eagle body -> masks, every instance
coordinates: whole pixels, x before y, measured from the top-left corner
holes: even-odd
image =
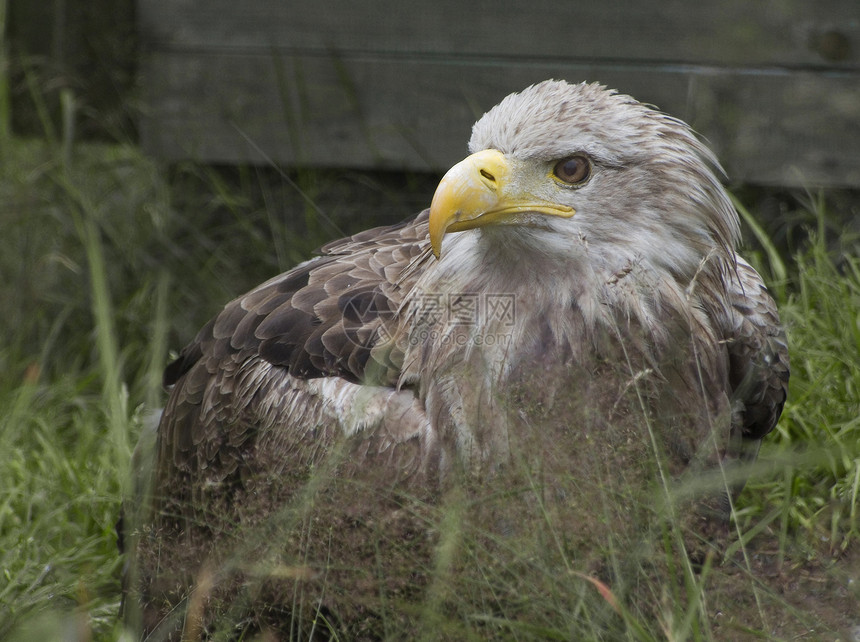
[[[718,163],[684,123],[598,85],[546,81],[506,98],[475,124],[469,146],[471,155],[445,175],[429,209],[400,225],[369,230],[325,245],[319,255],[232,301],[207,324],[164,373],[171,392],[157,429],[147,502],[141,511],[132,551],[136,571],[128,582],[147,632],[209,634],[236,586],[260,585],[242,606],[259,625],[298,631],[295,596],[305,590],[318,614],[363,622],[373,608],[356,594],[383,592],[379,584],[358,582],[374,564],[384,563],[387,590],[401,597],[423,592],[433,581],[426,569],[441,545],[428,515],[464,488],[467,496],[523,482],[533,489],[536,470],[562,523],[580,509],[589,470],[630,482],[640,474],[663,483],[720,470],[724,485],[701,503],[724,511],[743,482],[728,473],[737,462],[751,461],[782,410],[788,382],[787,348],[774,303],[755,270],[736,253],[739,220],[716,174]],[[475,519],[509,532],[523,526],[501,506],[485,503]],[[283,576],[258,571],[263,560],[270,568],[291,569]],[[610,484],[593,485],[605,500]],[[426,554],[421,564],[409,556],[417,550]],[[387,545],[372,544],[382,531]]]

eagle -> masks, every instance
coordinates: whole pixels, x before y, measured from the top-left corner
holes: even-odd
[[[136,516],[126,582],[126,610],[135,610],[145,633],[192,637],[211,634],[219,608],[271,629],[286,620],[296,632],[296,585],[309,596],[315,581],[323,587],[308,601],[317,620],[366,622],[371,607],[355,595],[375,591],[349,577],[403,553],[407,539],[439,560],[441,531],[406,519],[451,499],[452,488],[485,489],[527,478],[550,488],[559,515],[577,512],[576,502],[586,479],[597,467],[610,479],[629,478],[651,456],[650,473],[665,490],[676,480],[722,479],[677,510],[725,515],[743,483],[743,473],[783,411],[789,374],[788,351],[775,304],[756,270],[736,253],[740,224],[714,155],[686,123],[602,85],[549,80],[508,96],[474,123],[467,156],[442,177],[429,208],[404,223],[369,230],[326,244],[318,255],[228,303],[164,371],[170,393],[156,430],[147,435],[151,462],[137,478],[142,496],[126,506]],[[426,564],[389,590],[402,597],[434,585]],[[486,528],[518,533],[528,520],[495,507]],[[388,580],[411,564],[401,557],[383,573]],[[387,533],[388,549],[367,542],[379,532]],[[606,483],[593,484],[606,500]]]

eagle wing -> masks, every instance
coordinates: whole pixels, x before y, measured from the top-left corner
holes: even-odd
[[[357,427],[385,421],[385,408],[391,406],[399,421],[388,426],[394,439],[406,439],[425,425],[423,414],[411,391],[396,391],[403,355],[396,342],[399,306],[414,282],[409,268],[429,255],[426,212],[405,223],[370,230],[324,245],[318,256],[274,278],[227,304],[165,370],[164,384],[173,388],[161,418],[156,449],[156,494],[171,488],[175,475],[198,475],[205,470],[207,483],[218,482],[235,472],[247,456],[250,443],[274,416],[280,424],[278,431],[297,431],[292,440],[299,444],[304,427],[337,424],[347,432]],[[363,391],[361,404],[355,397]]]
[[[729,378],[734,428],[740,430],[741,439],[751,448],[743,447],[743,452],[755,455],[760,440],[776,426],[787,396],[789,376],[789,358],[786,336],[780,322],[775,302],[768,292],[759,274],[739,255],[736,259],[736,278],[726,279],[728,287],[728,306],[723,310],[724,338],[729,359]]]

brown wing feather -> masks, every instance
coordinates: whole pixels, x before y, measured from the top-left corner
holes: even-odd
[[[249,293],[232,301],[198,333],[196,337],[165,370],[164,385],[173,386],[199,359],[220,360],[237,353],[260,354],[270,363],[290,369],[290,374],[303,378],[339,376],[355,382],[364,380],[366,357],[361,355],[375,346],[374,329],[392,322],[408,283],[396,282],[411,261],[426,251],[427,215],[426,211],[411,222],[366,231],[328,244],[321,249],[322,255],[270,280]],[[347,341],[334,339],[334,333],[340,333]],[[337,346],[338,353],[331,353],[328,346]]]
[[[227,304],[165,370],[164,384],[174,388],[163,413],[158,436],[158,486],[163,488],[173,475],[206,468],[210,477],[221,479],[235,471],[256,425],[243,419],[243,404],[263,393],[260,381],[247,373],[257,372],[261,361],[299,379],[338,377],[351,382],[364,382],[371,376],[375,385],[396,387],[402,357],[394,346],[378,345],[394,334],[398,308],[412,280],[396,282],[415,257],[427,252],[427,212],[409,222],[371,230],[324,245],[322,255],[266,282],[249,293]]]
[[[739,424],[746,439],[759,440],[774,428],[780,416],[786,399],[789,379],[789,359],[786,338],[780,323],[776,304],[765,287],[758,273],[745,261],[737,257],[737,280],[733,279],[729,291],[728,329],[726,340],[729,357],[729,381],[731,388],[735,423]]]

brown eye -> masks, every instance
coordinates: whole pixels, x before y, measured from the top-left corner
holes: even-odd
[[[573,185],[577,185],[583,183],[590,177],[591,171],[591,163],[586,155],[578,154],[559,161],[554,168],[554,175],[563,182]]]

